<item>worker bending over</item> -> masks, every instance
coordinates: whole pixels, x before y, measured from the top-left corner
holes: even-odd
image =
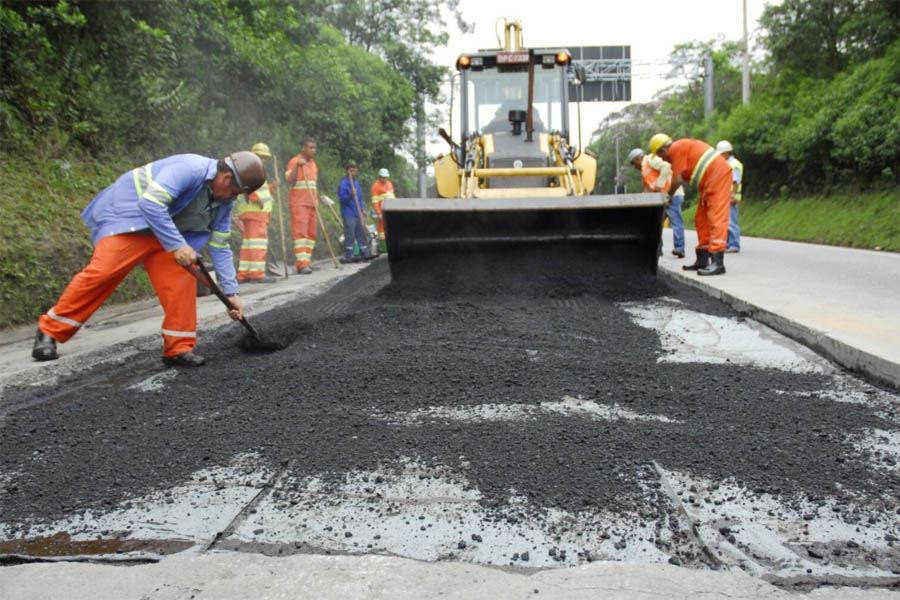
[[[149,163],[126,173],[95,197],[82,213],[82,218],[90,228],[94,251],[89,264],[73,278],[55,305],[40,317],[32,355],[39,362],[58,358],[56,345],[72,337],[113,292],[120,282],[140,263],[145,268],[165,313],[162,325],[163,361],[167,366],[201,366],[206,360],[193,352],[196,342],[196,281],[185,268],[198,262],[198,251],[208,244],[219,282],[234,306],[228,313],[232,319],[241,319],[243,314],[229,241],[232,202],[239,193],[250,194],[262,185],[266,178],[262,160],[252,152],[240,151],[218,160],[193,154],[176,155]]]
[[[659,156],[646,156],[641,148],[635,148],[628,154],[628,160],[641,174],[643,192],[657,192],[668,193],[671,183],[671,165]],[[684,229],[681,209],[684,198],[683,186],[679,186],[675,192],[670,196],[666,211],[673,234],[673,247],[672,254],[679,258],[684,258]]]
[[[732,175],[732,170],[725,159],[708,144],[700,140],[690,139],[673,140],[663,132],[652,136],[649,144],[652,155],[659,156],[671,164],[672,170],[671,189],[676,189],[686,180],[698,188],[699,199],[694,221],[698,239],[695,264],[682,266],[683,270],[696,270],[699,275],[717,275],[725,273],[724,256],[727,235]]]

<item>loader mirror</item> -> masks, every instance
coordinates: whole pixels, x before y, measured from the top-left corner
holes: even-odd
[[[508,120],[513,124],[513,135],[521,135],[522,129],[522,124],[526,121],[527,117],[526,111],[518,110],[510,110],[508,113]]]

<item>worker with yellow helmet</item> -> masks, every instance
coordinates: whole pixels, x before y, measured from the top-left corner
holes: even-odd
[[[238,282],[247,283],[273,283],[278,279],[266,273],[266,263],[268,248],[268,226],[273,205],[273,190],[279,182],[276,175],[275,181],[271,183],[266,182],[255,192],[249,195],[240,195],[234,203],[233,218],[235,224],[242,234],[242,238],[237,275]],[[266,143],[258,142],[252,146],[251,151],[265,161],[273,156]]]
[[[724,260],[728,230],[732,175],[731,165],[708,144],[700,140],[682,139],[675,141],[665,133],[658,133],[651,138],[649,146],[652,154],[660,157],[671,164],[672,170],[671,190],[676,190],[685,180],[698,188],[699,198],[695,219],[695,226],[698,238],[695,264],[682,266],[684,270],[695,270],[700,275],[717,275],[725,273]]]

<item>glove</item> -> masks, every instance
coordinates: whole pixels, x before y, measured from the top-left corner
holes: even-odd
[[[334,205],[334,201],[330,198],[328,196],[322,195],[321,197],[322,199],[328,206],[333,207]]]

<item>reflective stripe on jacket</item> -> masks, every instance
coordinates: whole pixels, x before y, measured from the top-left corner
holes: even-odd
[[[273,196],[269,185],[266,181],[257,191],[252,193],[249,200],[244,194],[239,195],[234,204],[234,213],[238,216],[248,212],[258,212],[271,213],[273,205]]]

